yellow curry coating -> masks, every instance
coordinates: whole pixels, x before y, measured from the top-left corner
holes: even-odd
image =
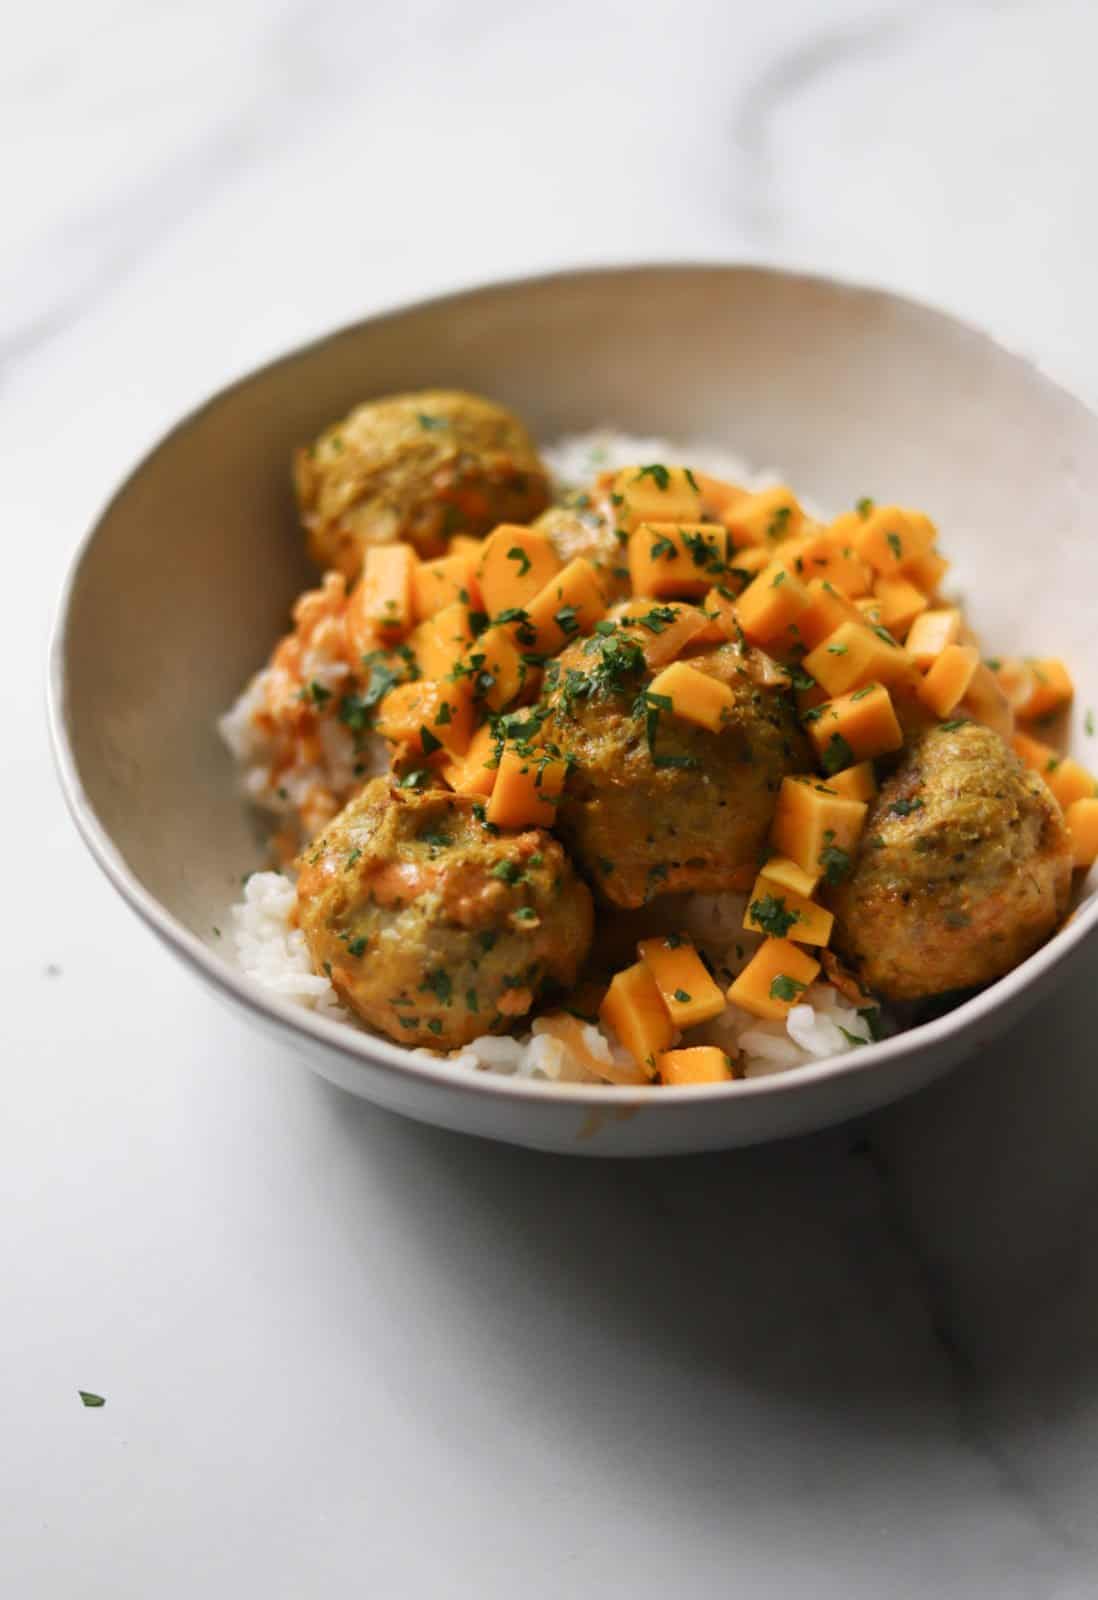
[[[526,428],[509,410],[477,396],[450,390],[427,390],[358,405],[345,419],[326,428],[311,447],[295,453],[294,482],[310,555],[319,566],[340,569],[350,580],[358,576],[366,547],[406,539],[426,558],[442,553],[453,534],[483,535],[500,523],[526,523],[549,504],[549,479]]]
[[[298,918],[316,969],[328,973],[338,996],[366,1022],[400,1043],[452,1050],[485,1033],[507,1031],[540,1000],[556,998],[572,985],[591,945],[593,914],[590,892],[575,874],[560,844],[545,830],[530,829],[503,837],[485,826],[475,800],[439,789],[403,789],[380,777],[370,782],[302,854],[297,890]]]
[[[752,652],[733,642],[691,657],[690,666],[730,687],[735,703],[719,733],[679,720],[644,697],[654,675],[629,637],[612,632],[569,645],[547,677],[549,714],[541,735],[574,763],[558,812],[558,829],[583,871],[605,900],[621,907],[636,907],[662,893],[685,891],[712,893],[745,886],[753,874],[768,831],[782,777],[809,766],[810,756],[787,686],[764,682]],[[636,601],[629,610],[643,615],[650,602]]]
[[[1011,970],[1049,938],[1066,913],[1072,870],[1071,849],[1060,808],[1037,773],[1026,771],[996,732],[973,721],[935,726],[911,745],[871,806],[854,871],[832,894],[836,947],[856,964],[862,981],[883,999],[909,1001],[990,982]]]

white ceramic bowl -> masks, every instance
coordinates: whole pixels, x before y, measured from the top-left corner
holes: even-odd
[[[84,839],[121,894],[195,974],[316,1069],[350,1091],[427,1122],[540,1148],[593,1154],[665,1154],[746,1144],[816,1128],[879,1106],[939,1076],[1046,993],[1095,930],[1098,900],[1089,885],[1072,922],[1018,970],[941,1018],[878,1045],[779,1077],[672,1091],[560,1086],[457,1071],[274,999],[243,979],[214,935],[260,851],[214,723],[282,631],[290,602],[309,579],[288,485],[290,450],[361,399],[398,390],[447,384],[483,392],[515,407],[542,439],[599,425],[729,446],[757,467],[776,466],[806,497],[840,510],[865,493],[929,509],[988,650],[1065,655],[1080,684],[1072,740],[1086,759],[1082,708],[1098,699],[1094,603],[1098,562],[1089,530],[1098,497],[1098,420],[1032,366],[946,315],[885,293],[753,267],[658,267],[572,273],[497,285],[377,316],[287,356],[220,393],[178,426],[132,473],[81,545],[62,599],[51,655],[51,721],[64,790]]]

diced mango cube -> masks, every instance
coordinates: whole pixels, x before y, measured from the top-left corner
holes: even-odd
[[[506,745],[501,753],[497,775],[486,810],[487,822],[501,828],[552,827],[556,819],[557,804],[564,786],[567,769],[565,762],[538,748],[525,756],[512,745]]]
[[[854,766],[848,767],[830,775],[827,780],[828,786],[845,797],[868,802],[877,794],[878,788],[874,768],[871,760],[865,760]]]
[[[812,651],[845,622],[861,622],[862,616],[856,604],[827,579],[813,578],[807,584],[809,603],[796,619],[799,637],[806,650]]]
[[[1012,748],[1027,768],[1039,773],[1058,802],[1064,810],[1078,800],[1093,797],[1096,793],[1095,779],[1083,766],[1072,758],[1060,756],[1050,745],[1018,731],[1011,741]]]
[[[526,606],[528,624],[534,634],[533,650],[542,654],[555,654],[570,640],[590,633],[606,611],[605,599],[595,567],[583,557],[577,557],[559,572]]]
[[[843,623],[803,659],[803,669],[825,688],[830,696],[840,696],[873,682],[890,687],[904,685],[915,682],[915,668],[910,656],[886,631],[867,626],[863,621]]]
[[[775,847],[809,873],[818,873],[826,863],[824,852],[830,847],[850,853],[855,850],[864,825],[868,804],[839,795],[822,781],[812,777],[783,778],[771,830],[771,839]]]
[[[455,682],[438,682],[423,680],[398,685],[382,698],[378,706],[375,721],[377,732],[390,742],[405,745],[411,750],[427,756],[443,750],[450,757],[464,756],[472,737],[474,712],[467,678]]]
[[[726,1004],[724,995],[709,973],[693,945],[677,937],[645,939],[638,944],[638,954],[653,976],[675,1028],[684,1029],[709,1020],[723,1012]]]
[[[767,859],[760,871],[760,878],[766,880],[767,885],[779,889],[784,889],[808,898],[813,894],[821,876],[820,870],[809,872],[787,857],[774,854]]]
[[[856,551],[879,573],[886,576],[895,576],[908,570],[913,563],[933,549],[936,538],[935,525],[922,513],[896,506],[875,506],[862,523],[854,539]]]
[[[700,520],[703,507],[703,495],[698,481],[688,467],[654,465],[627,467],[617,473],[611,484],[611,498],[615,509],[617,525],[630,533],[643,521],[696,523]]]
[[[979,664],[979,655],[974,647],[958,644],[946,646],[930,667],[918,690],[919,699],[939,717],[948,717],[962,701]]]
[[[925,552],[908,563],[904,574],[932,600],[937,594],[942,580],[949,569],[950,562],[933,549]]]
[[[492,618],[504,610],[525,608],[560,571],[562,564],[550,539],[543,533],[527,527],[505,524],[496,528],[483,542],[477,573],[484,608]]]
[[[520,650],[507,626],[496,626],[488,629],[477,638],[469,648],[465,661],[472,673],[471,679],[475,695],[493,711],[500,712],[517,697],[525,681],[526,667]]]
[[[492,793],[498,773],[497,742],[490,725],[485,723],[474,732],[467,750],[461,757],[449,757],[442,766],[442,773],[450,787],[459,793],[484,797]]]
[[[749,931],[760,932],[806,944],[826,946],[830,940],[834,919],[833,914],[813,900],[792,890],[777,888],[765,875],[760,874],[750,895],[742,926]]]
[[[656,1071],[656,1058],[667,1050],[673,1040],[675,1030],[655,979],[646,963],[639,961],[614,975],[600,1007],[600,1018],[612,1029],[623,1046],[652,1077]]]
[[[1043,717],[1056,712],[1071,701],[1074,695],[1074,684],[1066,666],[1060,658],[1030,658],[1025,663],[1032,676],[1032,688],[1026,700],[1016,708],[1019,716],[1027,720]]]
[[[778,485],[741,497],[726,508],[722,516],[734,549],[770,544],[799,535],[804,521],[804,513],[794,493],[786,485]]]
[[[620,630],[641,645],[648,667],[655,670],[675,659],[686,646],[706,639],[713,625],[712,620],[703,610],[695,606],[679,604],[646,605],[645,600],[639,600],[620,615],[619,624]],[[718,640],[723,641],[723,629]]]
[[[769,1020],[781,1020],[800,1001],[805,990],[815,981],[821,965],[789,940],[769,937],[761,946],[727,991],[729,1001],[755,1016]]]
[[[432,560],[419,562],[412,569],[412,591],[414,615],[419,623],[434,616],[445,608],[459,602],[470,608],[478,608],[480,604],[480,593],[475,576],[476,561],[470,554],[458,552]]]
[[[874,594],[879,606],[880,624],[898,639],[904,640],[917,617],[928,608],[928,600],[925,594],[907,578],[901,577],[879,577],[875,585]]]
[[[920,670],[927,670],[948,646],[960,642],[963,622],[961,611],[954,607],[929,609],[915,619],[905,641],[905,647]]]
[[[645,522],[637,527],[629,538],[628,559],[633,594],[658,597],[701,598],[725,572],[728,536],[720,524]]]
[[[366,553],[362,575],[349,597],[347,612],[347,626],[352,645],[358,655],[368,653],[378,642],[393,643],[403,638],[413,624],[413,572],[417,559],[414,549],[406,543],[371,546]]]
[[[789,650],[798,641],[794,629],[811,600],[807,588],[780,560],[774,560],[760,572],[735,602],[735,614],[747,641],[757,645]]]
[[[903,732],[888,691],[881,684],[869,684],[844,696],[838,697],[813,710],[805,720],[807,730],[825,772],[832,776],[844,768],[899,749],[903,743]]]
[[[1098,857],[1098,798],[1083,797],[1069,804],[1065,809],[1065,820],[1070,836],[1073,854],[1073,861],[1076,868],[1089,868]]]
[[[647,690],[648,701],[659,705],[661,699],[668,702],[663,708],[677,718],[716,733],[720,731],[734,712],[736,701],[732,690],[726,685],[682,661],[673,663],[656,676]]]
[[[699,1046],[659,1054],[656,1063],[659,1076],[664,1085],[675,1087],[731,1081],[735,1076],[729,1055],[723,1050],[713,1046]]]
[[[456,600],[416,626],[409,638],[409,645],[414,654],[421,674],[424,678],[440,680],[448,677],[466,654],[474,638],[468,605]]]

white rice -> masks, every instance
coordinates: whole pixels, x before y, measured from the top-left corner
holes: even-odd
[[[728,1050],[747,1077],[781,1072],[871,1042],[866,1020],[829,985],[816,983],[783,1021],[762,1021],[731,1005],[712,1023],[691,1030],[687,1043],[715,1043]],[[369,1032],[339,1001],[328,979],[312,972],[303,934],[291,924],[296,890],[291,880],[279,872],[252,873],[231,915],[236,957],[242,971],[270,992]],[[273,813],[291,815],[313,784],[349,785],[356,761],[362,781],[387,769],[387,746],[376,737],[356,752],[348,732],[328,718],[321,723],[326,767],[301,768],[283,776],[276,791],[269,786],[270,750],[252,715],[264,702],[266,670],[258,673],[219,723],[220,733],[242,769],[242,787],[251,800]],[[683,450],[667,441],[602,430],[563,438],[542,452],[559,489],[584,486],[599,471],[646,461],[685,461],[701,470],[757,489],[781,480],[777,472],[755,471],[727,451],[701,446]],[[447,1062],[456,1070],[556,1081],[600,1082],[563,1042],[550,1035],[537,1019],[525,1035],[484,1036],[447,1056],[423,1048],[410,1053]],[[726,983],[744,966],[760,940],[742,929],[745,895],[727,895],[678,897],[664,907],[667,931],[689,932]],[[580,1036],[594,1058],[625,1065],[631,1059],[608,1030],[587,1023]],[[333,690],[338,689],[339,665],[319,659],[309,662],[309,675]],[[656,932],[662,909],[657,902],[644,932]]]

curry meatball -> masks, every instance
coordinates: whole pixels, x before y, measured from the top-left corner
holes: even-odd
[[[549,537],[559,558],[565,565],[579,557],[587,559],[595,568],[604,594],[609,602],[630,594],[630,581],[625,540],[619,536],[608,508],[597,502],[588,494],[573,495],[565,504],[551,507],[538,518],[534,526]]]
[[[664,892],[717,892],[749,884],[769,828],[782,778],[811,764],[787,685],[773,681],[772,665],[735,642],[692,656],[689,665],[731,687],[735,703],[723,728],[715,733],[678,719],[644,696],[654,675],[637,636],[644,628],[607,623],[605,631],[570,645],[547,671],[547,717],[540,736],[563,753],[572,766],[557,814],[557,828],[581,868],[605,900],[622,907],[636,907]],[[642,617],[653,603],[637,600],[629,610]]]
[[[310,448],[297,451],[294,466],[295,487],[310,556],[320,565],[356,578],[368,547],[406,539],[426,558],[442,553],[453,534],[483,535],[502,522],[527,523],[549,504],[548,475],[524,426],[510,411],[482,398],[457,391],[432,390],[365,403],[325,430]]]
[[[402,1044],[454,1049],[485,1033],[506,1031],[538,1003],[572,986],[591,944],[593,915],[590,891],[574,872],[559,842],[541,829],[502,836],[479,820],[483,813],[472,799],[445,791],[392,788],[386,777],[370,781],[300,858],[297,897],[298,918],[316,970],[327,972],[339,997],[367,1023]]]
[[[863,983],[886,1000],[909,1001],[988,983],[1012,969],[1050,936],[1066,912],[1072,869],[1071,849],[1060,809],[1039,775],[1026,771],[996,732],[975,722],[940,725],[917,738],[872,804],[852,875],[832,893],[836,947],[857,965]]]

